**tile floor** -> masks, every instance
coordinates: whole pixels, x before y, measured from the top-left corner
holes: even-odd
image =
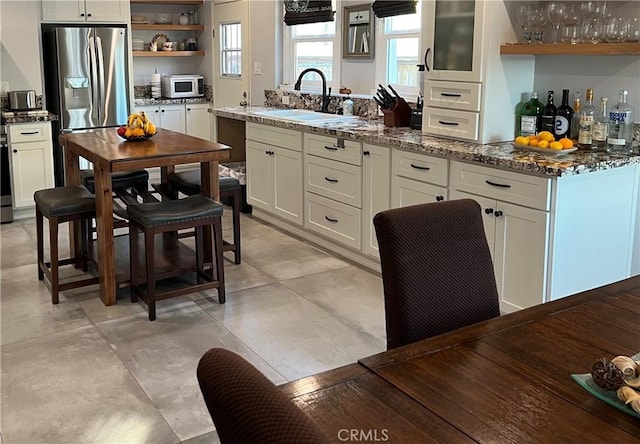
[[[353,362],[385,349],[382,283],[380,277],[248,216],[242,214],[243,262],[240,266],[226,261],[227,303],[219,306],[215,290],[159,302],[157,321],[149,322],[143,305],[129,303],[128,292],[122,292],[115,306],[105,307],[99,299],[96,285],[61,293],[59,305],[51,305],[48,287],[36,278],[35,219],[17,221],[0,227],[0,300],[1,382],[0,431],[3,444],[60,443],[191,443],[218,442],[217,437],[197,385],[195,370],[200,356],[210,347],[225,347],[242,355],[278,384]],[[68,249],[64,231],[59,245]],[[70,269],[67,276],[78,272]]]

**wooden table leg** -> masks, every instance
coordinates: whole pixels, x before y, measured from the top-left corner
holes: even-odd
[[[217,201],[220,199],[219,190],[218,161],[201,162],[201,188],[202,194]],[[206,230],[203,237],[204,247],[204,256],[205,262],[212,262],[214,257],[212,249],[213,241],[210,230]]]
[[[103,169],[99,165],[94,165],[95,194],[96,198],[97,233],[98,255],[98,263],[100,282],[100,295],[101,299],[106,306],[116,304],[116,293],[117,289],[115,267],[115,252],[113,232],[113,202],[111,172]]]
[[[63,149],[65,161],[65,182],[67,186],[80,185],[79,157],[78,154],[68,151],[70,150]],[[81,245],[81,222],[69,222],[69,244],[70,258],[77,258],[76,269],[80,266],[79,260],[82,256]]]

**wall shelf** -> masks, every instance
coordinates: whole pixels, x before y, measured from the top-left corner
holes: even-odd
[[[179,57],[200,56],[204,56],[206,52],[202,51],[159,51],[155,52],[149,51],[133,51],[132,53],[133,57]]]
[[[504,44],[500,46],[500,54],[507,55],[640,55],[640,42],[625,42],[623,43],[602,43],[594,44],[588,43],[568,44],[564,43],[524,44]]]
[[[204,4],[204,0],[130,0],[130,4],[163,4],[184,5],[200,5]]]
[[[140,30],[163,31],[204,31],[204,25],[183,25],[161,24],[137,24],[131,23],[131,30]]]

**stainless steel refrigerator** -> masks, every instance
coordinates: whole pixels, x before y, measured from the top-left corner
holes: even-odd
[[[54,139],[54,159],[56,186],[64,185],[64,162],[62,150],[57,141],[59,132],[119,126],[125,124],[129,113],[128,50],[126,26],[111,25],[77,26],[42,24],[44,81],[47,109],[59,116]]]

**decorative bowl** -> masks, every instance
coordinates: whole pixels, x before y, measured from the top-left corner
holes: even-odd
[[[131,136],[127,137],[123,135],[118,134],[119,136],[120,137],[128,141],[134,142],[147,140],[154,136],[155,134],[156,133],[152,134],[147,134],[139,136]]]

